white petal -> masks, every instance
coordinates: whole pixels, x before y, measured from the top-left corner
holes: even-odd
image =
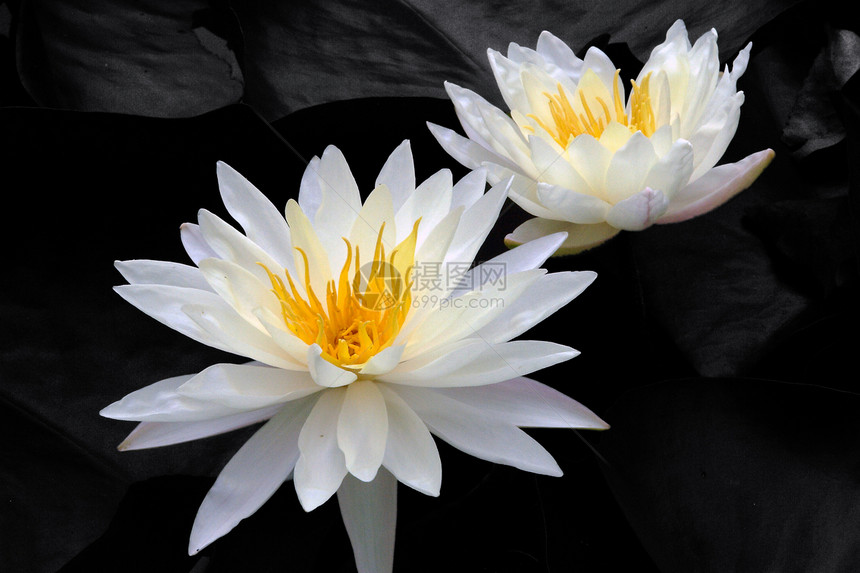
[[[537,42],[536,51],[543,56],[545,60],[552,63],[564,71],[570,78],[574,82],[578,82],[582,72],[583,66],[583,61],[578,58],[567,44],[549,32],[544,30],[540,35]]]
[[[272,257],[259,246],[223,220],[205,209],[201,209],[198,214],[202,234],[207,243],[217,254],[217,258],[228,261],[240,266],[255,276],[260,280],[268,283],[268,277],[261,265],[264,265],[274,272],[278,271],[283,265]],[[197,261],[198,267],[203,261]]]
[[[563,153],[554,149],[547,143],[538,137],[530,136],[529,143],[532,153],[532,159],[539,173],[539,180],[546,183],[559,186],[586,195],[594,194],[588,182],[574,170],[567,160]]]
[[[344,460],[344,456],[337,444],[337,424],[346,389],[339,388],[323,391],[301,430],[298,441],[300,455],[294,470],[294,482],[299,501],[306,511],[311,511],[326,501],[337,491],[348,472]]]
[[[353,249],[357,247],[365,264],[370,263],[378,240],[382,230],[382,245],[388,255],[395,248],[397,231],[394,219],[394,212],[392,206],[392,196],[388,187],[383,184],[378,186],[369,194],[353,224],[348,236],[350,242]],[[341,269],[346,261],[336,261],[332,259],[333,268],[337,270]]]
[[[400,362],[405,347],[402,345],[395,345],[384,349],[370,358],[361,369],[359,373],[365,376],[376,376],[384,374],[396,367]]]
[[[372,482],[365,483],[347,475],[337,492],[338,501],[344,523],[352,546],[358,573],[392,573],[395,539],[397,502],[397,480],[384,470]]]
[[[656,190],[646,187],[645,189],[614,205],[607,214],[606,221],[609,225],[622,230],[637,231],[644,229],[651,225],[665,213],[669,205],[668,199],[661,190]]]
[[[612,152],[591,135],[583,134],[576,137],[569,145],[567,150],[569,162],[589,185],[595,195],[605,200],[610,199],[605,193],[607,171],[613,156]]]
[[[553,212],[554,218],[580,224],[593,224],[605,221],[611,205],[595,196],[576,192],[571,189],[545,183],[539,183],[537,187],[537,194],[541,204],[548,209]]]
[[[596,278],[596,273],[589,271],[552,273],[542,276],[519,298],[511,302],[498,317],[478,331],[477,336],[491,343],[503,342],[518,336],[542,321],[582,293]]]
[[[649,139],[640,132],[636,132],[630,138],[626,144],[613,155],[606,174],[606,186],[607,200],[611,203],[616,204],[642,191],[644,178],[650,171],[658,158]]]
[[[284,217],[268,198],[245,178],[226,163],[219,161],[217,165],[217,175],[222,198],[229,213],[243,228],[247,237],[278,261],[284,266],[292,259],[290,233]]]
[[[520,429],[476,408],[443,395],[430,389],[397,386],[396,391],[427,425],[432,433],[453,446],[469,454],[488,461],[512,466],[527,471],[554,476],[563,474],[553,458],[542,446]]]
[[[201,260],[206,258],[218,256],[216,252],[207,244],[198,225],[191,223],[183,223],[180,227],[180,233],[182,244],[190,258],[196,265]]]
[[[298,198],[298,203],[302,210],[310,220],[314,220],[316,214],[322,200],[322,192],[318,175],[320,158],[315,155],[308,163],[301,180]]]
[[[525,340],[491,344],[481,340],[479,345],[463,350],[470,354],[466,361],[452,355],[451,360],[459,366],[451,371],[434,373],[430,368],[423,368],[399,375],[390,374],[379,378],[383,381],[402,385],[426,387],[455,387],[491,384],[530,373],[565,361],[577,356],[579,352],[569,347],[550,342]]]
[[[322,351],[318,344],[314,344],[308,347],[307,361],[310,373],[316,383],[321,386],[331,388],[343,386],[354,382],[357,378],[356,374],[347,370],[340,368],[329,362],[322,357]]]
[[[207,420],[237,414],[240,410],[211,402],[204,402],[179,395],[176,390],[180,385],[191,379],[194,375],[183,375],[162,380],[131,393],[101,410],[100,415],[113,419],[131,421],[177,422]]]
[[[538,269],[516,274],[476,291],[454,298],[434,299],[432,295],[413,298],[413,312],[420,314],[422,321],[409,329],[402,329],[397,341],[402,337],[406,342],[403,359],[408,360],[453,341],[472,336],[476,331],[492,320],[503,311],[506,303],[520,296],[545,271]]]
[[[511,168],[516,168],[511,161],[492,150],[484,147],[460,135],[452,130],[427,122],[428,128],[445,151],[461,164],[471,169],[479,169],[484,162],[496,163]]]
[[[197,513],[190,536],[189,554],[193,555],[234,528],[241,520],[252,514],[265,503],[287,478],[294,467],[299,454],[298,445],[298,436],[312,401],[301,401],[288,404],[250,438],[225,466],[204,499]]]
[[[150,260],[130,260],[126,261],[116,261],[115,266],[125,279],[131,284],[158,284],[212,291],[200,271],[195,267],[173,262]]]
[[[384,400],[374,381],[358,380],[348,386],[337,424],[337,438],[338,446],[344,454],[345,463],[349,472],[360,480],[368,482],[374,479],[383,459],[388,431],[388,417]]]
[[[662,191],[666,198],[671,200],[682,187],[686,185],[693,170],[693,146],[685,140],[677,140],[666,154],[659,159],[645,178],[643,184],[647,187]]]
[[[382,465],[400,481],[418,491],[431,496],[438,496],[440,492],[442,473],[441,461],[436,444],[425,424],[397,393],[388,388],[386,384],[380,384],[378,388],[385,399],[388,416],[389,430],[385,453]]]
[[[140,422],[118,447],[119,451],[146,449],[187,442],[224,433],[251,425],[268,419],[283,408],[282,403],[272,406],[248,412],[243,412],[209,420],[186,422]]]
[[[225,364],[209,366],[177,389],[177,393],[188,398],[219,403],[229,407],[246,410],[261,408],[298,399],[322,390],[320,386],[314,383],[308,372],[297,372],[251,364]]]
[[[205,343],[217,348],[221,348],[238,355],[247,357],[272,366],[289,370],[307,370],[306,366],[287,354],[277,345],[269,334],[252,325],[242,318],[229,306],[222,307],[188,304],[181,306],[181,312],[207,336]]]
[[[608,429],[609,425],[586,407],[564,394],[550,387],[528,378],[516,378],[491,385],[478,387],[439,389],[439,393],[479,409],[507,423],[521,427],[548,427],[555,428]]]
[[[146,314],[173,329],[194,340],[222,350],[233,352],[230,346],[224,343],[221,338],[211,336],[208,331],[202,328],[182,310],[186,305],[195,304],[207,309],[216,309],[221,312],[234,314],[238,318],[234,310],[219,296],[211,291],[166,285],[120,285],[113,289],[125,300]]]
[[[775,155],[770,148],[748,156],[739,162],[718,166],[688,185],[677,194],[665,215],[658,220],[659,223],[669,223],[683,221],[711,210],[727,201],[735,195],[750,186],[769,164]]]
[[[260,278],[231,261],[213,258],[201,260],[199,269],[212,289],[231,305],[241,317],[251,324],[263,329],[254,314],[254,310],[261,307],[276,315],[281,313],[281,306],[273,291],[270,280],[266,276],[265,283],[261,282]]]
[[[505,182],[494,186],[465,210],[460,218],[459,224],[449,246],[445,261],[465,263],[472,261],[493,227],[497,219],[507,197],[510,182]]]
[[[566,232],[560,232],[541,237],[506,251],[470,269],[463,278],[463,288],[455,289],[451,294],[458,296],[475,289],[480,289],[485,283],[499,280],[504,276],[540,267],[561,245],[567,237]]]
[[[398,231],[397,241],[403,240],[410,233],[415,222],[420,218],[421,222],[418,231],[418,245],[422,244],[433,230],[451,210],[451,204],[453,188],[452,173],[447,169],[442,169],[420,184],[413,194],[406,200],[400,210],[396,212],[395,220]]]
[[[320,238],[317,234],[312,223],[295,201],[289,200],[286,206],[286,217],[291,230],[293,244],[295,248],[294,258],[299,286],[304,283],[306,271],[305,261],[302,252],[307,258],[307,267],[309,267],[310,284],[317,296],[324,296],[326,286],[331,277],[331,268],[329,262],[329,253]],[[341,255],[345,257],[345,245],[340,237],[337,237],[344,249]]]
[[[508,194],[510,199],[530,214],[540,217],[549,219],[555,217],[555,213],[551,210],[541,204],[537,194],[537,181],[529,178],[518,173],[489,164],[483,164],[487,169],[491,180],[504,181],[510,177],[511,183]]]
[[[376,180],[375,186],[386,185],[391,193],[394,211],[398,211],[408,197],[414,192],[416,185],[413,157],[409,140],[404,140],[390,155],[383,166]]]
[[[555,256],[575,254],[600,245],[618,234],[621,230],[604,223],[589,225],[581,225],[560,221],[537,218],[533,218],[520,225],[511,233],[506,236],[504,241],[507,246],[514,247],[542,237],[561,232],[567,233],[566,239],[556,252]]]
[[[486,187],[487,179],[487,173],[485,168],[480,168],[471,171],[456,183],[453,188],[451,208],[453,209],[459,206],[469,208],[483,196]]]
[[[520,72],[519,65],[495,50],[488,49],[487,54],[496,81],[506,105],[512,110],[528,110],[529,106],[528,101],[523,90],[522,83],[520,79]]]

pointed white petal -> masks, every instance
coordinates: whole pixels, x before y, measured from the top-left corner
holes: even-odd
[[[240,413],[242,411],[219,404],[192,399],[179,394],[175,391],[180,385],[191,379],[194,375],[183,375],[162,380],[133,392],[101,410],[100,415],[112,419],[132,421],[176,422],[207,420]]]
[[[686,220],[711,210],[727,201],[735,195],[750,186],[769,164],[775,155],[770,148],[748,156],[739,162],[718,166],[688,185],[677,194],[665,215],[658,220],[659,223],[672,223]]]
[[[597,274],[588,270],[578,272],[560,272],[547,274],[539,278],[526,293],[506,306],[505,310],[491,322],[479,330],[477,336],[491,343],[503,342],[519,336],[552,314],[582,293],[596,278]]]
[[[383,459],[388,431],[388,417],[384,400],[374,381],[358,380],[348,386],[337,424],[337,438],[338,446],[343,453],[346,466],[349,472],[360,480],[367,482],[374,479]]]
[[[318,344],[314,344],[308,347],[307,360],[309,370],[312,377],[317,384],[323,387],[333,388],[343,386],[354,382],[357,378],[356,374],[352,372],[339,367],[329,362],[322,357],[322,351]]]
[[[268,198],[244,177],[227,164],[219,160],[217,167],[217,175],[222,198],[229,213],[244,229],[246,236],[283,265],[292,259],[289,229],[284,217]]]
[[[115,261],[115,267],[130,284],[158,284],[212,291],[198,268],[191,266],[173,262],[137,259],[139,260]]]
[[[420,218],[421,222],[418,229],[418,245],[422,244],[426,238],[451,210],[451,204],[453,184],[452,175],[449,169],[442,169],[420,184],[413,194],[409,196],[395,216],[395,220],[398,231],[398,240],[402,240],[410,233],[415,222]]]
[[[397,501],[397,480],[383,469],[371,483],[365,483],[347,475],[337,492],[338,501],[344,523],[352,546],[358,573],[392,573],[395,541]]]
[[[301,180],[298,198],[298,203],[304,213],[310,220],[314,220],[316,214],[322,200],[322,192],[318,175],[320,158],[315,155],[308,163]]]
[[[230,346],[224,343],[220,337],[214,337],[206,330],[202,328],[182,310],[186,305],[196,304],[202,308],[233,314],[238,318],[234,310],[219,296],[210,290],[204,290],[166,285],[120,285],[113,289],[125,300],[146,314],[173,329],[194,340],[219,349],[233,352]]]
[[[297,270],[296,278],[297,286],[304,284],[306,273],[309,267],[310,285],[318,297],[324,296],[326,286],[331,277],[331,267],[329,261],[329,253],[310,220],[295,201],[289,200],[286,206],[286,218],[290,227],[294,250],[294,266]],[[343,248],[341,256],[345,257],[345,245],[340,237],[337,238]],[[306,266],[304,256],[308,257]]]
[[[512,466],[526,471],[553,476],[562,476],[562,471],[549,453],[537,442],[520,429],[497,418],[482,410],[450,398],[431,389],[397,386],[396,391],[427,425],[432,433],[453,446],[471,455],[488,461]]]
[[[510,182],[504,182],[494,186],[474,203],[464,210],[457,229],[452,239],[445,257],[445,261],[465,263],[472,261],[489,234],[497,219],[507,197]]]
[[[201,260],[206,258],[218,256],[216,252],[207,244],[198,225],[191,223],[183,223],[180,227],[180,233],[181,241],[190,259],[196,264]]]
[[[251,425],[268,419],[283,408],[282,403],[272,406],[248,412],[243,412],[209,420],[186,422],[140,422],[118,447],[119,451],[153,448],[187,442],[224,433]]]
[[[389,430],[385,453],[382,465],[399,480],[410,487],[427,495],[438,496],[440,492],[442,473],[441,461],[436,444],[425,424],[397,393],[388,388],[386,384],[380,384],[378,388],[385,399],[388,416]]]
[[[504,252],[470,269],[463,277],[462,286],[452,291],[452,296],[459,296],[473,290],[480,289],[486,283],[496,281],[506,276],[540,267],[562,244],[567,237],[567,233],[561,232],[538,238]]]
[[[229,407],[246,410],[261,408],[298,399],[314,393],[323,389],[314,383],[308,372],[299,372],[252,364],[225,364],[209,366],[177,389],[177,393],[188,398],[219,403]]]
[[[294,482],[299,501],[306,511],[311,511],[326,501],[336,492],[347,472],[343,454],[337,444],[337,424],[346,389],[339,388],[323,391],[301,430],[298,441],[300,455],[294,470]]]
[[[386,185],[391,193],[394,212],[398,211],[409,196],[414,192],[416,185],[413,157],[409,140],[404,140],[390,155],[383,166],[376,180],[375,186]]]
[[[198,216],[201,231],[206,242],[217,254],[216,259],[221,259],[234,263],[268,284],[268,277],[261,265],[264,265],[274,272],[279,271],[283,265],[271,256],[259,246],[223,220],[205,209],[200,209]],[[198,267],[204,261],[197,261]]]
[[[601,430],[608,429],[609,425],[586,407],[564,394],[550,387],[528,378],[516,378],[487,386],[443,389],[436,390],[441,394],[465,403],[505,422],[520,427],[576,428]]]
[[[484,162],[495,163],[513,169],[514,165],[511,161],[492,150],[484,147],[450,129],[428,122],[427,126],[442,148],[457,161],[469,169],[479,169]]]
[[[265,503],[287,478],[294,467],[299,454],[298,436],[313,400],[305,400],[287,404],[253,435],[231,459],[223,469],[204,499],[196,515],[189,542],[189,554],[193,555],[234,528],[241,520],[252,514]]]
[[[402,385],[439,388],[446,387],[476,386],[495,383],[527,374],[559,363],[575,357],[579,352],[567,346],[543,341],[522,340],[493,344],[481,340],[479,345],[464,351],[470,354],[465,360],[455,356],[451,357],[452,362],[457,362],[458,368],[448,371],[435,373],[429,368],[423,368],[399,375],[390,374],[379,378],[383,381]]]
[[[478,199],[484,195],[487,181],[487,173],[485,168],[480,168],[471,171],[456,183],[453,187],[451,209],[461,206],[467,209],[475,203]]]

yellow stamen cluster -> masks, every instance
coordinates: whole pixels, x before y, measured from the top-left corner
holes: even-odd
[[[328,282],[324,300],[320,300],[311,286],[309,262],[305,252],[297,248],[304,261],[304,297],[300,294],[289,272],[285,271],[287,283],[264,266],[281,306],[283,318],[288,329],[307,344],[318,344],[322,350],[322,357],[334,364],[343,367],[360,366],[393,342],[405,320],[411,305],[411,276],[419,220],[415,224],[410,235],[387,256],[383,244],[384,223],[379,232],[372,261],[362,267],[358,247],[343,238],[347,246],[347,257],[337,281],[333,279]]]
[[[650,73],[643,78],[641,86],[631,79],[632,89],[629,101],[630,112],[628,117],[619,89],[619,78],[620,70],[616,70],[613,83],[613,97],[612,108],[599,96],[592,97],[591,105],[584,90],[576,90],[583,110],[577,114],[562,85],[557,84],[558,94],[543,93],[549,100],[549,109],[555,128],[548,126],[546,122],[534,114],[528,114],[564,149],[574,137],[587,133],[598,139],[612,120],[628,127],[631,132],[641,131],[645,136],[650,137],[656,129],[656,121],[649,94]],[[600,110],[593,110],[592,106],[595,102],[600,106]]]

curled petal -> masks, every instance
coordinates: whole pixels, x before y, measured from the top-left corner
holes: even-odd
[[[770,148],[748,156],[739,162],[718,166],[688,185],[678,193],[666,213],[656,221],[661,224],[684,221],[709,211],[724,203],[738,193],[751,185],[771,162],[775,154]]]

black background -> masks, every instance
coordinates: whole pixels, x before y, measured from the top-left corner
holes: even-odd
[[[168,448],[120,453],[114,448],[134,425],[98,417],[98,410],[136,388],[221,361],[243,361],[192,342],[141,314],[110,290],[123,281],[111,264],[117,259],[140,258],[185,261],[177,228],[203,207],[225,216],[217,191],[215,161],[231,163],[280,206],[296,194],[306,160],[333,143],[341,148],[365,194],[390,151],[404,139],[411,139],[419,180],[444,167],[466,173],[437,146],[423,122],[459,127],[440,83],[452,80],[499,103],[483,50],[514,40],[532,47],[540,30],[547,27],[581,54],[588,45],[600,45],[631,78],[676,17],[685,17],[693,39],[712,25],[719,30],[722,61],[729,61],[748,40],[755,42],[749,69],[738,85],[747,94],[738,130],[723,163],[770,146],[777,158],[753,186],[724,206],[695,220],[621,235],[590,253],[548,261],[549,270],[595,270],[599,278],[584,294],[526,336],[571,344],[583,355],[533,376],[588,405],[613,426],[602,434],[564,430],[529,430],[557,459],[566,476],[552,479],[477,460],[440,443],[444,472],[442,495],[434,499],[400,487],[395,571],[557,572],[562,571],[860,571],[860,399],[857,395],[860,93],[858,22],[832,2],[647,3],[602,4],[393,2],[375,9],[348,2],[297,2],[275,7],[261,2],[92,2],[84,8],[47,0],[0,3],[0,181],[3,194],[0,287],[0,570],[5,572],[104,571],[352,571],[352,553],[334,500],[306,515],[289,482],[258,512],[194,558],[184,553],[196,509],[220,469],[254,428]],[[487,258],[503,250],[502,237],[528,216],[509,204],[477,258]]]

